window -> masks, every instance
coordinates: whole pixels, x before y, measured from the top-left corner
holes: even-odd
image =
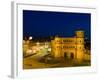
[[[67,46],[63,46],[64,49],[68,47]]]
[[[69,42],[67,40],[63,40],[63,42]]]
[[[60,46],[57,46],[57,48],[60,48]]]

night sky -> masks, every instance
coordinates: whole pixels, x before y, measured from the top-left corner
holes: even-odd
[[[90,39],[91,27],[91,14],[89,13],[76,13],[62,12],[58,12],[42,11],[35,11],[27,10],[23,10],[23,34],[24,38],[26,36],[41,37],[54,36],[56,35],[64,37],[70,37],[75,36],[75,31],[78,30],[84,30],[85,32],[85,38],[86,36],[89,40]]]

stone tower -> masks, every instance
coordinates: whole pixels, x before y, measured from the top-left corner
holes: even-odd
[[[61,43],[62,40],[60,40],[62,39],[57,36],[54,37],[56,38],[52,41],[51,42],[52,50],[51,48],[52,52],[52,55],[56,58],[60,57],[61,55],[61,47],[62,47],[60,43]]]
[[[80,62],[83,60],[85,48],[84,45],[84,31],[80,30],[78,31],[76,31],[76,50],[77,60]]]

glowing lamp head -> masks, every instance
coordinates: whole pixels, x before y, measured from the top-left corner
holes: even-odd
[[[29,40],[32,40],[32,36],[31,37],[30,35]]]

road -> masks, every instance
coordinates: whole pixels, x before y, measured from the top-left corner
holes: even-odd
[[[41,50],[37,53],[28,57],[24,58],[23,59],[23,68],[26,69],[32,69],[45,68],[52,68],[57,67],[55,68],[60,67],[70,67],[79,66],[83,66],[90,65],[90,62],[86,62],[88,63],[84,62],[80,63],[82,64],[78,63],[76,65],[74,60],[70,60],[60,61],[62,62],[52,64],[40,62],[39,59],[44,56],[48,54],[47,51],[47,49],[42,49],[44,50]]]

